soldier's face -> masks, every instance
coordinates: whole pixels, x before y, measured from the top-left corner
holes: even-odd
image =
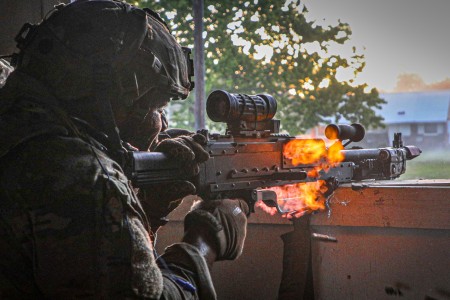
[[[119,112],[115,114],[117,126],[119,127],[121,139],[142,151],[147,151],[152,144],[157,142],[157,137],[159,133],[167,128],[167,123],[162,115],[163,113],[163,108],[169,103],[169,98],[159,94],[147,95],[156,97],[150,100],[144,98],[142,102],[136,104],[131,110]]]
[[[166,129],[167,129],[167,124],[162,116],[162,109],[151,109],[144,120],[142,126],[138,135],[142,137],[147,136],[147,141],[140,141],[141,146],[143,146],[142,150],[148,150],[153,144],[158,142],[157,139],[158,134]],[[135,146],[138,147],[140,146]]]

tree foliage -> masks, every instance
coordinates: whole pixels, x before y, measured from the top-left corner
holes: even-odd
[[[346,81],[339,80],[337,75],[341,72],[350,70],[355,76],[364,69],[364,56],[353,51],[353,56],[345,58],[330,52],[330,47],[347,43],[351,35],[351,30],[348,24],[340,22],[333,26],[321,26],[307,19],[308,10],[300,1],[286,0],[267,1],[257,0],[234,0],[222,1],[205,1],[204,22],[206,85],[206,94],[216,89],[223,89],[230,92],[271,94],[278,100],[278,111],[276,117],[282,120],[282,128],[292,134],[298,134],[320,123],[329,122],[359,122],[366,126],[380,126],[382,119],[373,112],[373,108],[379,107],[383,102],[375,88],[367,92],[367,85],[353,85],[353,78]],[[188,0],[141,0],[129,2],[137,5],[154,9],[166,20],[181,44],[193,46],[193,22],[192,2]],[[177,126],[192,127],[193,115],[185,113],[188,106],[192,106],[194,101],[189,100],[182,104],[176,103],[170,119]]]

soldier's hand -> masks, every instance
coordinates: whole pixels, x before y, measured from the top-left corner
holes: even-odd
[[[206,161],[210,155],[204,150],[202,145],[206,144],[206,139],[203,135],[197,134],[181,129],[170,129],[160,133],[160,139],[164,136],[161,141],[157,145],[154,151],[164,153],[176,160],[180,162],[180,168],[182,168],[188,177],[192,177],[198,174],[199,170],[199,163]],[[153,230],[156,230],[159,226],[163,225],[168,221],[164,218],[180,204],[183,198],[196,193],[196,188],[191,182],[182,180],[165,184],[159,184],[145,188],[140,190],[140,198],[145,211],[150,220]]]
[[[172,138],[168,138],[161,141],[156,147],[154,151],[158,152],[162,152],[179,161],[188,176],[194,176],[198,174],[199,170],[199,165],[197,164],[204,162],[209,159],[209,155],[203,147],[206,143],[206,137],[200,134],[189,133]]]
[[[196,190],[195,186],[190,182],[181,180],[165,184],[157,184],[139,190],[138,196],[140,199],[144,210],[151,223],[152,231],[156,232],[158,228],[166,224],[168,220],[166,218],[169,214],[181,204],[183,198],[189,195],[195,194]]]
[[[246,216],[249,212],[249,208],[245,201],[238,199],[221,199],[223,200],[201,201],[194,204],[191,210],[186,216],[184,221],[185,235],[190,234],[195,234],[196,229],[201,230],[207,229],[210,233],[212,246],[216,251],[217,256],[216,260],[233,260],[240,256],[242,252],[245,240],[247,228],[247,218]]]

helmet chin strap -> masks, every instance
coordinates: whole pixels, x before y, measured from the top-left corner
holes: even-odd
[[[116,161],[123,166],[125,162],[125,153],[126,151],[122,144],[119,133],[119,130],[116,123],[111,103],[112,98],[115,97],[112,78],[114,77],[111,63],[103,62],[99,61],[93,65],[94,85],[95,100],[99,112],[101,112],[99,116],[102,126],[102,128],[107,135],[110,142],[110,150],[111,154]]]

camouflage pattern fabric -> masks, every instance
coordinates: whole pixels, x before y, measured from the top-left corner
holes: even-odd
[[[0,105],[8,103],[9,108],[0,113],[0,143],[4,151],[0,154],[0,299],[70,299],[74,298],[113,299],[143,298],[148,299],[198,299],[200,294],[206,296],[202,299],[215,299],[215,294],[206,263],[195,247],[173,245],[167,268],[160,269],[154,256],[152,243],[150,239],[150,225],[139,201],[119,165],[105,154],[99,143],[75,136],[71,128],[65,128],[46,106],[22,95],[16,100],[1,98],[3,88],[0,92]],[[179,278],[195,287],[195,292],[185,288],[174,278]],[[31,122],[35,125],[28,127]]]
[[[40,293],[45,297],[62,298],[67,295],[75,297],[85,297],[122,298],[134,296],[157,298],[162,292],[162,277],[156,265],[148,232],[149,225],[144,214],[125,177],[118,166],[101,152],[77,138],[63,137],[47,137],[43,136],[33,139],[21,147],[20,151],[14,151],[2,160],[1,185],[2,247],[0,257],[4,276],[15,274],[20,278],[9,284],[22,288],[17,283],[35,279],[35,287],[22,292],[31,296]],[[18,260],[22,262],[22,269],[18,269],[14,262]],[[6,278],[2,278],[1,282],[8,282]],[[99,159],[92,154],[94,150]],[[29,276],[28,280],[20,277]]]

